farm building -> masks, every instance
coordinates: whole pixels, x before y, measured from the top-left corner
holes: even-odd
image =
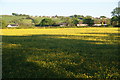
[[[79,26],[88,26],[88,24],[84,24],[82,19],[81,21],[78,21],[80,22],[76,25]]]
[[[102,26],[108,26],[108,24],[94,24],[93,26],[99,27]]]
[[[19,27],[19,25],[15,24],[11,24],[7,25],[7,27]]]
[[[92,26],[102,26],[102,24],[95,24]]]
[[[88,26],[88,24],[77,24],[77,26]]]
[[[66,26],[67,26],[67,23],[59,23],[59,24],[61,27]]]

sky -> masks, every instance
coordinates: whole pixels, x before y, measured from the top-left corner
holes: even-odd
[[[74,14],[87,16],[87,15],[91,16],[96,17],[102,16],[111,17],[111,13],[114,8],[118,6],[118,1],[120,0],[0,0],[0,15],[11,15],[13,13],[23,14],[27,14],[33,16],[56,16],[54,15],[63,16],[67,16],[74,15]]]

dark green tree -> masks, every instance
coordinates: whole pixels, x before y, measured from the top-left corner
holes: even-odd
[[[91,18],[87,18],[83,20],[83,24],[88,24],[88,26],[92,26],[94,24],[94,20],[91,19]]]
[[[105,16],[100,16],[101,19],[102,17],[102,19],[107,17]]]
[[[118,17],[114,16],[111,18],[111,25],[115,26],[118,25],[119,25],[118,22],[118,20],[119,22]]]
[[[72,23],[76,26],[78,26],[76,25],[80,22],[76,19],[73,19]]]
[[[69,17],[64,17],[63,19],[63,23],[66,23],[66,26],[73,26],[75,24],[72,23],[72,19]]]
[[[111,12],[113,17],[111,18],[111,22],[114,23],[116,23],[116,25],[120,26],[120,7],[117,7]]]
[[[38,25],[43,26],[51,26],[55,24],[55,22],[51,19],[46,19],[48,18],[44,19],[40,22],[40,24]]]
[[[77,18],[78,15],[75,14],[73,17]]]
[[[112,13],[112,16],[120,16],[120,7],[116,7],[111,13]]]
[[[14,13],[12,13],[12,15],[17,16],[20,14]]]

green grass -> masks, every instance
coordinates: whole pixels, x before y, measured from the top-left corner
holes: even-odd
[[[18,19],[27,18],[24,16],[16,16],[6,15],[4,16],[3,14],[2,19],[3,20],[7,22],[7,23],[11,23],[11,21],[20,20]]]
[[[119,65],[120,58],[118,50],[118,43],[115,41],[119,39],[114,37],[119,34],[108,34],[108,36],[87,36],[59,35],[42,35],[22,36],[3,36],[3,49],[2,47],[3,53],[3,65],[2,63],[3,69],[3,78],[120,78],[120,74],[119,69],[120,63]],[[109,40],[113,44],[107,44],[107,42],[105,41],[81,40],[86,38],[95,38]],[[101,44],[94,44],[96,43],[103,43]]]
[[[43,20],[41,19],[49,18],[47,19],[52,19],[54,21],[58,24],[58,23],[62,23],[63,21],[59,18],[54,18],[42,17],[33,17],[33,19],[34,19],[36,24],[38,24]]]

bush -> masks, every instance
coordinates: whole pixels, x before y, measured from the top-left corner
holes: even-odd
[[[43,26],[51,26],[55,24],[55,22],[51,19],[46,19],[48,18],[44,19],[40,22],[40,24],[38,25]]]
[[[7,24],[7,22],[3,20],[1,21],[0,22],[1,26],[3,27],[1,28],[6,28]],[[2,23],[3,24],[1,24],[1,23]]]
[[[114,25],[114,27],[120,27],[120,25]]]

